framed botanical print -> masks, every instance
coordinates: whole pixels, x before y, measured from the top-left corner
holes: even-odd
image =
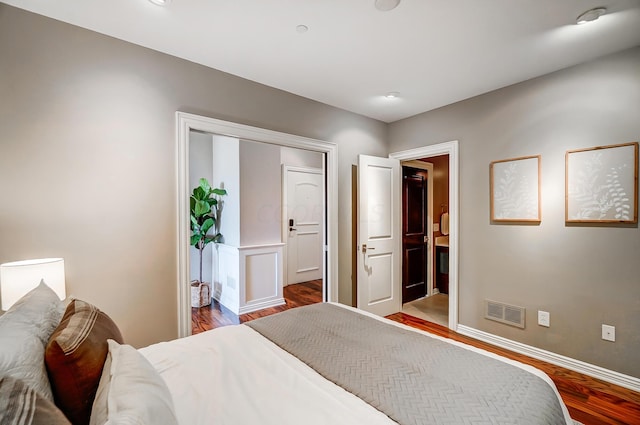
[[[490,165],[490,206],[492,222],[541,223],[540,192],[540,165],[541,157],[537,155],[494,161]]]
[[[629,143],[566,151],[565,160],[565,223],[637,223],[638,217],[638,142]]]

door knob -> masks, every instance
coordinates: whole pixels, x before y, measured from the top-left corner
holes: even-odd
[[[368,251],[366,250],[372,250],[376,249],[374,247],[370,247],[368,248],[366,244],[363,244],[362,247],[362,252],[365,253]]]

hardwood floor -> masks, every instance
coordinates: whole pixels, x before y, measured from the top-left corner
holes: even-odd
[[[488,344],[454,332],[443,326],[402,313],[396,313],[386,318],[444,337],[449,338],[537,367],[549,375],[557,387],[573,418],[587,425],[640,425],[640,393],[635,392],[585,375]],[[197,333],[218,327],[242,323],[292,308],[322,301],[322,281],[317,280],[288,286],[284,288],[285,305],[238,316],[216,302],[207,307],[192,309],[192,319],[193,333]]]
[[[314,280],[312,281],[289,285],[284,287],[284,296],[286,304],[281,306],[269,308],[238,316],[214,300],[210,306],[199,308],[192,308],[192,333],[195,334],[218,327],[242,323],[289,309],[295,307],[322,302],[322,280]]]

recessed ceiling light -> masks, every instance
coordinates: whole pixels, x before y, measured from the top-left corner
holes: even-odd
[[[400,0],[375,0],[375,7],[380,11],[388,11],[392,10],[396,8],[400,2]]]
[[[159,6],[164,6],[168,5],[171,1],[172,0],[148,0],[152,3]]]
[[[389,92],[384,96],[389,99],[393,99],[399,97],[400,94],[401,93],[393,91],[395,92]]]
[[[601,7],[597,8],[591,9],[581,14],[576,20],[577,25],[583,24],[597,20],[598,18],[606,13],[606,8]]]
[[[309,28],[305,25],[300,25],[296,26],[296,31],[299,33],[305,33],[307,32]]]

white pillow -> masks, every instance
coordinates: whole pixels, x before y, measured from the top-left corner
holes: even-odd
[[[90,425],[124,425],[139,424],[174,425],[178,424],[175,414],[171,395],[163,379],[147,359],[131,346],[127,345],[121,345],[112,340],[108,340],[109,351],[92,410]]]
[[[64,303],[58,297],[54,291],[41,281],[39,285],[26,294],[11,307],[4,315],[0,316],[0,377],[10,377],[22,380],[41,394],[46,399],[53,401],[52,394],[44,361],[44,351],[49,338],[59,323],[64,313]]]

